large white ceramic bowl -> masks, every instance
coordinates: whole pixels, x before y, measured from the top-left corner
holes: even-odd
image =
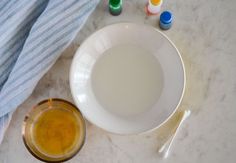
[[[185,87],[185,70],[181,56],[174,44],[162,33],[153,27],[141,24],[125,23],[119,23],[117,24],[109,25],[99,30],[87,38],[79,48],[74,56],[70,73],[70,84],[72,95],[76,105],[77,105],[87,120],[99,127],[112,133],[125,134],[133,134],[140,133],[151,130],[158,127],[166,121],[175,111],[180,103],[181,102]],[[161,93],[152,108],[141,114],[134,116],[120,116],[113,113],[104,108],[100,103],[93,92],[91,75],[95,64],[105,51],[113,47],[121,45],[122,44],[130,44],[138,46],[148,50],[159,62],[163,73],[163,87]]]

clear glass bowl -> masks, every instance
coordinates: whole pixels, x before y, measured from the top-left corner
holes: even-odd
[[[29,152],[35,157],[40,160],[46,162],[60,162],[69,160],[79,152],[85,142],[86,128],[84,119],[81,113],[76,106],[69,102],[61,99],[48,99],[39,103],[34,107],[31,110],[26,116],[23,123],[22,130],[22,135],[24,143]],[[70,146],[69,151],[68,149],[57,155],[48,153],[40,147],[39,142],[38,144],[36,140],[39,138],[36,139],[38,133],[36,129],[40,122],[40,116],[45,115],[46,111],[51,111],[49,112],[56,111],[53,109],[58,109],[66,112],[65,114],[63,111],[62,115],[67,114],[74,119],[74,127],[75,131],[80,131],[73,135],[74,140],[67,140],[73,142],[73,145]],[[49,117],[48,121],[42,121],[43,123],[47,123],[48,126],[50,120],[56,118],[63,118],[55,114],[55,117],[53,112],[51,119]],[[46,133],[52,136],[52,134],[57,134],[58,130],[50,126],[52,130],[56,131],[53,133]],[[66,133],[64,133],[64,127],[63,129],[63,133],[61,129],[59,132],[62,132],[62,135],[69,135]],[[45,135],[44,129],[40,128],[40,132]],[[53,141],[54,144],[59,141]],[[61,140],[64,141],[64,139],[62,136]],[[66,129],[65,132],[69,132]],[[51,132],[50,130],[46,132]],[[53,140],[55,139],[50,139]]]

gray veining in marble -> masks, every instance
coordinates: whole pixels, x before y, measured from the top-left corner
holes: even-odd
[[[78,155],[68,162],[73,163],[141,163],[145,162],[150,163],[162,162],[169,163],[221,163],[223,162],[232,163],[236,162],[236,57],[236,1],[232,0],[187,0],[170,1],[164,0],[163,9],[172,11],[174,15],[174,26],[168,31],[163,31],[176,45],[181,53],[186,66],[187,80],[187,86],[185,95],[180,109],[190,108],[192,113],[188,120],[184,123],[180,130],[172,147],[170,155],[166,160],[162,160],[157,152],[158,147],[165,141],[165,131],[155,131],[141,135],[129,136],[119,136],[108,133],[98,128],[91,124],[87,123],[88,134],[86,143],[82,150]],[[107,11],[106,4],[103,0],[90,18],[71,46],[65,52],[50,71],[40,81],[31,97],[19,107],[14,116],[0,149],[0,163],[33,163],[40,162],[33,158],[29,153],[24,146],[21,137],[21,125],[25,115],[30,108],[36,103],[43,99],[51,97],[58,97],[73,101],[70,92],[68,79],[70,66],[73,55],[76,49],[83,40],[93,32],[106,25],[117,22],[126,21],[149,24],[158,28],[158,16],[148,17],[144,14],[144,6],[147,0],[124,0],[124,6],[123,13],[117,17],[113,17]]]

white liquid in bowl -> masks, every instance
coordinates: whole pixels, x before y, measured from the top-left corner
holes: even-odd
[[[98,59],[93,68],[92,73],[92,88],[94,93],[97,100],[104,108],[113,113],[123,116],[130,116],[140,114],[152,108],[153,105],[157,102],[162,90],[163,86],[163,75],[161,67],[156,57],[151,54],[146,50],[140,47],[132,45],[120,45],[109,49]]]

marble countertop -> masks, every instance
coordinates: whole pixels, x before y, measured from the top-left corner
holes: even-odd
[[[154,163],[158,162],[173,163],[221,163],[223,162],[232,163],[236,162],[236,56],[236,23],[235,19],[236,9],[236,1],[232,0],[180,0],[176,1],[164,1],[163,9],[172,11],[174,15],[174,23],[172,29],[163,32],[174,42],[181,53],[186,67],[187,79],[187,88],[180,109],[189,109],[193,112],[181,128],[175,140],[168,158],[164,160],[158,154],[158,149],[164,141],[165,136],[157,130],[147,134],[128,136],[120,136],[111,134],[104,131],[87,122],[87,141],[80,153],[68,162],[73,163],[79,162],[84,163]],[[78,35],[73,43],[64,53],[49,72],[43,77],[37,86],[31,97],[20,106],[14,114],[12,121],[0,149],[0,163],[33,163],[40,162],[33,157],[24,146],[21,135],[21,126],[25,115],[32,106],[41,100],[51,97],[63,98],[72,101],[69,85],[69,71],[72,58],[79,45],[85,38],[98,29],[106,25],[117,22],[128,21],[148,24],[158,28],[158,16],[147,17],[144,12],[144,7],[147,0],[124,0],[124,6],[122,14],[116,17],[110,15],[107,10],[105,1],[101,1],[95,12],[91,15],[88,21]]]

